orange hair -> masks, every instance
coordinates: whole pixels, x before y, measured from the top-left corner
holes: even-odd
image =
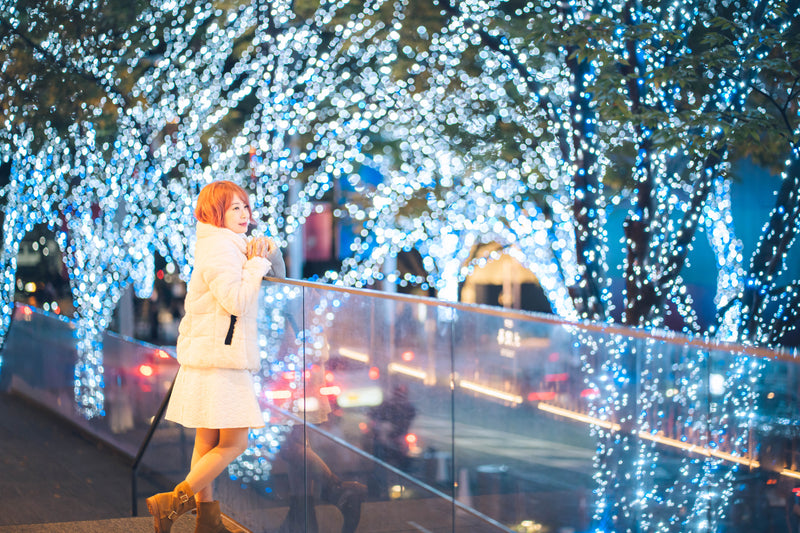
[[[225,213],[232,203],[234,198],[237,197],[246,205],[250,213],[250,219],[251,223],[255,223],[252,214],[252,210],[248,195],[244,189],[230,181],[225,180],[221,180],[210,183],[203,187],[199,194],[195,211],[195,216],[199,222],[211,224],[218,227],[224,227],[224,217]]]

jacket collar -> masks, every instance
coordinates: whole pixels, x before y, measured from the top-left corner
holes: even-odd
[[[246,241],[244,236],[238,234],[227,228],[214,226],[214,225],[201,222],[198,222],[196,231],[198,240],[206,238],[220,237],[229,239],[236,243],[244,253],[246,249]]]

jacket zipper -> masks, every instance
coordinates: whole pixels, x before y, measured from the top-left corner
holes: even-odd
[[[234,333],[234,327],[237,320],[237,316],[231,314],[229,327],[224,343],[226,345],[231,345],[232,341],[233,331]]]

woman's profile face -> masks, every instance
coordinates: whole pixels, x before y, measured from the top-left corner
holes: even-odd
[[[234,197],[230,205],[224,213],[224,227],[238,234],[245,234],[248,228],[251,218],[250,210],[245,202],[240,198]]]

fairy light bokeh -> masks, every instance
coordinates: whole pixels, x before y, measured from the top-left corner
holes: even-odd
[[[78,323],[79,357],[74,380],[75,397],[87,419],[105,414],[102,336],[124,291],[131,285],[139,297],[147,297],[153,286],[153,256],[165,257],[185,281],[192,270],[193,204],[200,187],[219,176],[245,184],[252,195],[263,230],[285,247],[297,239],[316,202],[348,186],[333,215],[359,228],[341,271],[325,274],[328,282],[361,288],[381,281],[434,288],[442,299],[456,300],[459,284],[487,259],[467,263],[472,245],[493,241],[535,274],[558,316],[663,328],[670,307],[683,319],[686,333],[701,333],[693,301],[680,274],[702,229],[717,260],[716,305],[722,312],[715,339],[770,344],[773,332],[793,329],[800,296],[795,292],[769,295],[776,273],[766,271],[758,253],[749,267],[733,227],[723,128],[709,127],[699,135],[677,112],[686,104],[700,114],[743,110],[759,76],[737,64],[712,75],[695,91],[672,80],[654,81],[655,74],[693,54],[686,35],[710,24],[719,3],[677,2],[652,8],[620,2],[530,2],[513,9],[500,0],[433,3],[426,23],[413,22],[411,0],[301,4],[287,1],[224,3],[161,0],[144,9],[121,43],[98,55],[97,40],[61,42],[56,32],[40,43],[43,53],[96,79],[106,96],[89,107],[89,116],[117,113],[114,139],[102,138],[90,120],[72,125],[67,135],[17,125],[28,109],[12,109],[3,119],[0,156],[12,175],[0,193],[5,208],[0,289],[0,335],[8,329],[15,288],[16,257],[22,238],[39,223],[56,232],[68,268]],[[635,521],[648,531],[671,531],[677,519],[684,531],[705,531],[709,508],[726,508],[732,471],[713,458],[683,460],[683,479],[670,487],[659,486],[654,477],[660,449],[635,435],[659,430],[658,421],[648,417],[663,399],[664,355],[647,343],[636,344],[615,338],[584,338],[579,346],[587,387],[602,391],[589,406],[593,415],[623,425],[625,432],[597,428],[595,521],[623,532]],[[755,408],[753,387],[762,367],[744,356],[720,371],[726,378],[718,418],[726,436],[695,425],[711,444],[738,456],[748,454],[747,430]],[[521,37],[544,19],[562,36],[582,27],[594,15],[653,25],[651,35],[642,39],[625,24],[585,45],[604,52],[585,62],[575,59],[576,46],[537,42]],[[768,25],[785,30],[788,24],[778,2],[749,3],[722,2],[736,24],[741,58],[757,58],[764,52],[752,45],[752,36]],[[786,227],[798,229],[798,152],[795,146],[786,163],[784,199],[771,215],[758,250],[773,250]],[[612,89],[626,108],[660,110],[665,120],[657,125],[604,119],[593,91],[623,61],[630,75]],[[274,371],[301,368],[303,347],[313,346],[328,311],[321,309],[298,337],[298,351],[280,361],[267,348],[284,334],[286,324],[277,317],[266,329],[264,361]],[[236,468],[240,478],[266,477],[283,436],[268,428]],[[673,395],[688,412],[708,399],[699,370],[709,361],[688,361]],[[616,162],[611,155],[622,143],[634,148],[630,188],[605,183]],[[418,249],[428,276],[412,276],[386,266],[403,250]],[[612,242],[605,228],[610,211],[628,212],[624,242]],[[618,270],[626,277],[625,309],[613,309],[610,280]],[[2,2],[5,22],[17,26],[21,18],[14,3]],[[620,246],[629,252],[623,265],[608,265],[609,249]],[[781,310],[762,324],[757,313],[772,300]],[[693,511],[680,518],[663,516],[663,508]],[[642,382],[633,386],[635,360],[642,361]],[[364,177],[366,167],[382,176],[376,185]],[[655,147],[664,135],[675,139],[673,148]],[[131,80],[137,74],[126,96],[117,90]],[[72,9],[93,9],[90,1]]]

